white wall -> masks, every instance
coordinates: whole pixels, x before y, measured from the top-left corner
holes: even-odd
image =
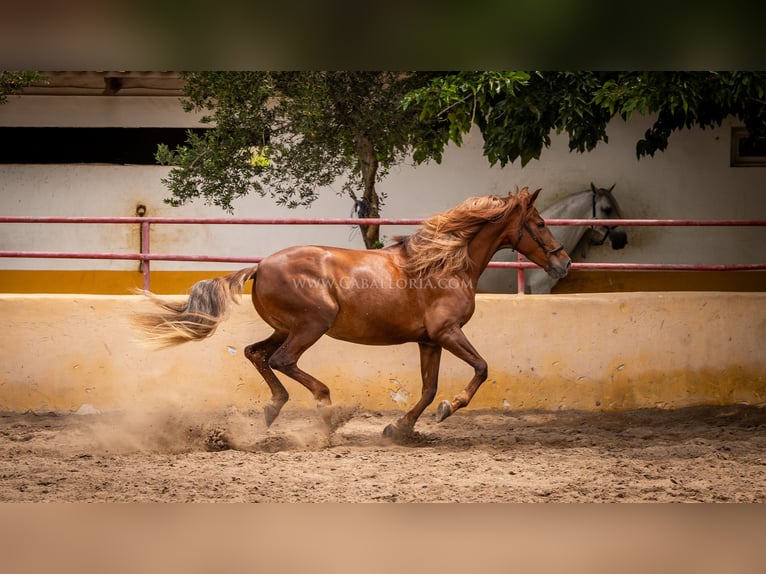
[[[441,165],[397,166],[378,189],[387,196],[383,210],[384,217],[422,217],[448,208],[470,195],[505,194],[517,186],[541,187],[540,208],[568,193],[587,188],[591,181],[600,186],[616,184],[615,191],[627,218],[766,218],[766,168],[729,168],[730,121],[719,129],[686,131],[672,134],[668,150],[653,158],[635,159],[635,143],[651,122],[639,117],[626,123],[618,119],[609,125],[609,143],[587,154],[569,153],[565,136],[552,135],[552,147],[527,166],[490,167],[481,152],[481,135],[472,132],[462,148],[448,147]],[[148,216],[225,217],[220,209],[199,203],[174,209],[161,202],[169,194],[161,182],[169,169],[157,166],[69,165],[0,165],[0,213],[7,215],[106,216],[134,216],[137,203],[148,205]],[[16,96],[0,107],[0,126],[145,126],[194,127],[197,118],[182,111],[175,98],[140,96],[98,97]],[[598,248],[598,260],[614,262],[742,263],[763,261],[761,250],[766,243],[766,229],[697,228],[646,228],[630,230],[629,246],[624,251]],[[152,252],[264,256],[280,248],[299,243],[319,243],[361,248],[361,238],[349,227],[167,227],[156,227],[152,234]],[[138,231],[132,226],[29,226],[2,224],[0,228],[0,250],[138,251]],[[251,196],[235,202],[235,217],[348,217],[352,206],[350,198],[337,196],[339,185],[326,189],[311,209],[290,210],[274,205],[270,199]],[[135,269],[134,262],[4,259],[0,265],[6,269]],[[230,269],[241,265],[155,262],[152,269]],[[381,232],[385,238],[411,230],[388,227]]]

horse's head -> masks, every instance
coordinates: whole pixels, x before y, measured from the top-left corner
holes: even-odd
[[[552,277],[556,279],[562,279],[567,273],[571,263],[570,257],[549,230],[534,204],[540,189],[530,195],[526,186],[515,195],[519,203],[519,220],[508,225],[502,242],[511,247],[542,268]]]
[[[592,215],[594,219],[621,219],[623,218],[619,205],[611,192],[616,185],[612,185],[609,189],[597,188],[591,182],[592,200]],[[602,245],[608,238],[613,249],[620,249],[624,248],[628,241],[627,234],[623,228],[619,226],[592,226],[590,230],[590,243],[596,245]]]

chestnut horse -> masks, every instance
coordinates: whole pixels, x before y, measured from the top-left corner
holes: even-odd
[[[225,276],[195,283],[185,303],[164,302],[150,293],[145,293],[164,310],[136,317],[149,341],[164,347],[211,336],[248,280],[253,280],[252,301],[258,315],[275,330],[269,338],[245,347],[245,354],[268,384],[272,395],[264,410],[267,426],[273,422],[290,396],[273,371],[278,370],[309,389],[329,422],[330,391],[326,385],[298,367],[297,362],[303,353],[324,335],[350,342],[373,345],[391,345],[412,342],[419,344],[423,395],[410,411],[384,429],[384,436],[396,438],[410,434],[418,418],[436,396],[441,349],[445,349],[472,366],[475,373],[465,389],[451,401],[443,400],[436,409],[438,422],[467,405],[487,377],[487,364],[460,329],[474,313],[476,281],[497,250],[512,247],[556,278],[565,277],[570,265],[570,257],[552,235],[533,204],[540,190],[530,194],[526,188],[508,197],[485,196],[469,198],[452,209],[427,219],[418,231],[387,248],[369,251],[317,246],[292,246],[263,259],[260,263]]]

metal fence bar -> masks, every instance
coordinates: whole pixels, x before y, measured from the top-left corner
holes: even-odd
[[[115,260],[156,261],[187,261],[210,262],[241,262],[248,263],[261,261],[262,257],[238,257],[172,254],[132,253],[113,253],[79,252],[19,251],[0,251],[0,257],[15,258],[40,258],[63,259],[92,259]]]
[[[76,217],[0,216],[0,223],[52,223],[63,224],[74,223],[97,224],[138,224],[142,223],[159,224],[197,224],[272,225],[403,225],[420,225],[425,219],[368,218],[366,219],[354,218],[186,218],[154,217]],[[617,226],[734,226],[738,227],[757,226],[766,226],[766,220],[740,220],[732,219],[712,220],[692,219],[688,220],[670,219],[546,219],[546,224],[554,226],[596,226],[600,225]]]
[[[766,270],[766,263],[740,264],[694,264],[672,263],[608,263],[572,262],[571,269],[578,270],[666,270],[733,271]],[[535,263],[526,260],[517,262],[490,262],[487,267],[498,268],[507,268],[530,269],[539,268]]]
[[[418,225],[424,222],[422,218],[415,219],[353,218],[179,218],[157,217],[63,217],[55,216],[51,217],[23,216],[0,216],[0,223],[63,223],[120,224],[132,224],[146,222],[154,224],[214,224],[261,225],[392,225]]]

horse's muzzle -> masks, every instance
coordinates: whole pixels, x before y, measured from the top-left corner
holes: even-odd
[[[612,249],[616,250],[623,249],[627,245],[628,241],[627,233],[619,229],[613,229],[609,235]]]
[[[571,259],[564,249],[551,255],[549,259],[549,265],[546,271],[551,278],[560,279],[566,276],[571,266]]]

